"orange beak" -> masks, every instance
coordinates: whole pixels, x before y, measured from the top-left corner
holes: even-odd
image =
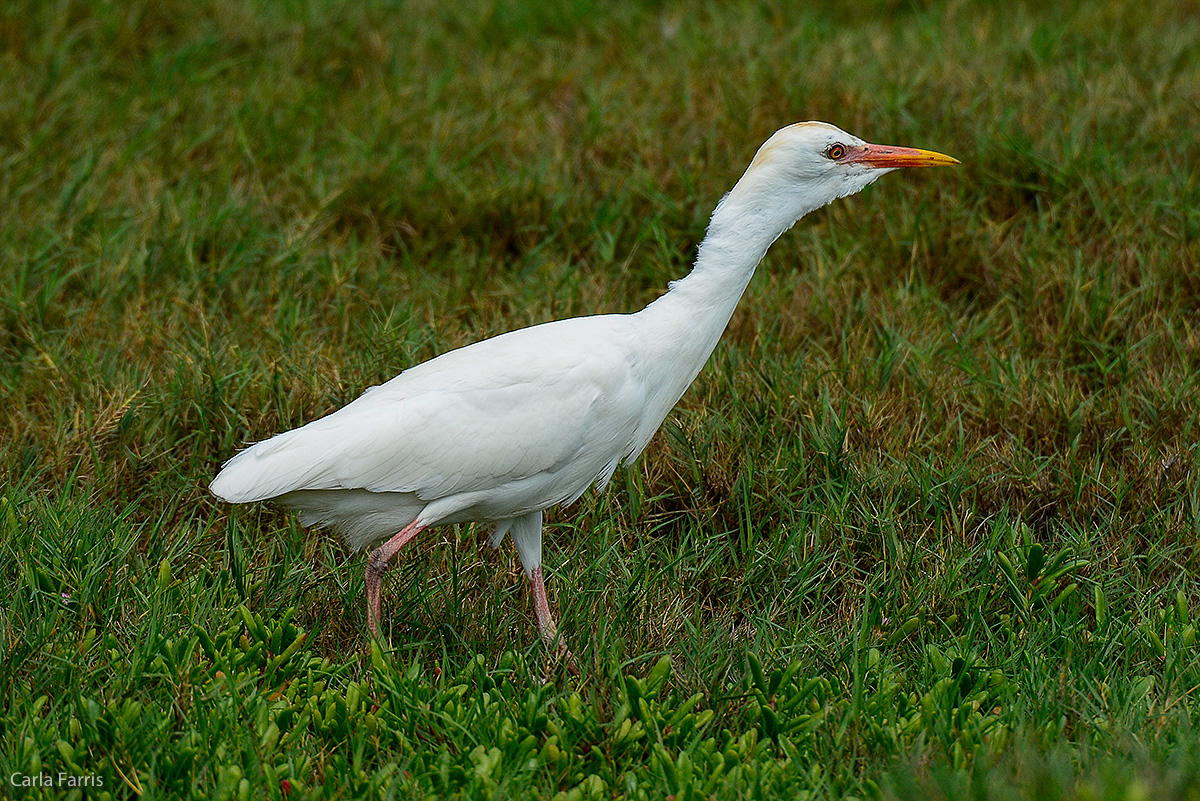
[[[845,163],[859,163],[878,168],[904,168],[946,166],[959,164],[958,159],[935,152],[912,148],[870,144],[848,148],[847,153],[839,160]]]

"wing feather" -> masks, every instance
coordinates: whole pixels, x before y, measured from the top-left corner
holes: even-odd
[[[645,395],[622,349],[622,317],[616,315],[565,320],[521,330],[453,351],[412,368],[328,416],[249,447],[230,460],[211,485],[216,494],[234,503],[261,500],[301,490],[365,489],[374,492],[409,492],[426,502],[460,494],[497,492],[523,483],[554,496],[552,503],[578,496],[596,477],[608,478],[634,436]]]

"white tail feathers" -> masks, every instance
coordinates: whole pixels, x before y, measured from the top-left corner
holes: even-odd
[[[245,503],[271,499],[297,490],[320,489],[340,489],[342,485],[332,473],[330,461],[325,457],[339,445],[338,432],[323,419],[257,443],[237,454],[227,462],[208,487],[214,494],[230,503]]]

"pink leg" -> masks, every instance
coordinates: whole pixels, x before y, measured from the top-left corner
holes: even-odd
[[[383,574],[387,569],[390,558],[425,528],[414,521],[374,551],[368,559],[365,578],[368,598],[369,625],[373,636],[379,638],[380,605],[381,597],[380,583]]]
[[[558,636],[557,627],[550,610],[545,588],[542,569],[540,565],[530,573],[530,580],[534,598],[534,602],[540,636],[548,646],[557,646],[558,653],[565,658],[568,669],[572,674],[578,676],[579,672],[573,656]]]
[[[540,565],[532,571],[530,577],[539,632],[544,642],[548,645],[553,645],[557,639],[557,627],[550,611],[544,583],[542,567]]]

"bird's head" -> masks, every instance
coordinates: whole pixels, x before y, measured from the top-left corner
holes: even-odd
[[[910,148],[870,144],[829,124],[821,122],[801,122],[780,129],[761,146],[747,170],[726,199],[728,203],[751,206],[762,212],[772,212],[786,217],[785,228],[802,216],[835,200],[858,192],[886,173],[905,167],[925,167],[958,164],[956,159],[934,152]]]

